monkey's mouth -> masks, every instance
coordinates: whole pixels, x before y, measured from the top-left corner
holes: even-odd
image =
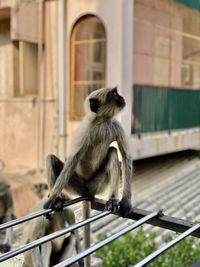
[[[123,98],[119,98],[121,99],[118,99],[117,103],[118,107],[123,108],[126,106],[126,103],[124,99]]]

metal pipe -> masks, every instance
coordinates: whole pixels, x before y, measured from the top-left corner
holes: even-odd
[[[39,3],[39,8],[38,29],[38,76],[39,100],[43,99],[45,98],[45,94],[44,79],[45,79],[44,74],[44,51],[43,47],[44,31],[44,0],[40,0]],[[44,146],[45,126],[45,106],[44,108],[45,103],[42,103],[40,100],[38,103],[38,147],[37,166],[37,170],[43,169],[44,167],[44,162],[43,164],[44,158]]]
[[[65,160],[66,152],[66,134],[67,130],[66,119],[66,50],[67,52],[66,43],[66,13],[66,7],[65,0],[58,0],[58,63],[59,67],[58,80],[59,93],[58,100],[59,116],[58,121],[59,125],[58,132],[58,152],[59,158],[63,161]]]
[[[66,234],[87,224],[97,220],[106,216],[110,214],[112,212],[110,211],[104,211],[106,212],[101,212],[91,217],[86,220],[81,221],[78,223],[72,225],[64,229],[60,230],[48,235],[41,238],[33,241],[27,244],[16,249],[17,250],[10,251],[0,256],[0,262],[2,262],[6,260],[24,252],[38,246],[50,241],[61,236]]]
[[[140,262],[137,264],[133,266],[135,267],[140,267],[144,266],[148,263],[155,259],[162,253],[182,240],[195,231],[200,228],[200,224],[197,224],[195,225],[183,233],[181,234],[176,238],[165,245],[163,246],[159,249],[148,256]]]
[[[125,234],[140,226],[150,219],[155,217],[159,215],[160,211],[156,211],[158,212],[153,212],[136,222],[128,226],[117,233],[109,237],[102,241],[101,241],[89,248],[75,256],[68,259],[54,266],[55,267],[64,267],[69,266],[74,263],[83,258],[91,254],[97,250],[111,242]]]
[[[89,224],[84,227],[84,249],[86,249],[90,247],[91,243],[91,229],[90,224]],[[83,218],[84,220],[90,217],[90,210],[91,212],[90,203],[87,201],[83,201],[83,203],[81,204],[83,204],[82,208],[83,212]],[[84,259],[85,267],[90,267],[91,265],[91,257],[89,256]]]
[[[184,220],[179,218],[164,215],[160,217],[156,217],[148,221],[147,223],[151,225],[156,226],[173,231],[177,232],[182,233],[189,229],[198,223]],[[149,211],[136,208],[133,208],[132,210],[127,217],[128,218],[134,220],[138,220],[151,213],[153,211]],[[91,208],[100,211],[104,210],[106,201],[99,199],[95,198],[95,200],[91,202]],[[200,229],[190,234],[195,237],[200,238]]]
[[[49,213],[55,211],[52,209],[43,209],[43,210],[32,213],[20,218],[15,219],[0,225],[0,230],[2,230],[19,224],[30,220],[38,217]],[[79,202],[85,200],[87,200],[87,197],[78,197],[78,198],[67,201],[63,204],[63,207],[66,207]]]

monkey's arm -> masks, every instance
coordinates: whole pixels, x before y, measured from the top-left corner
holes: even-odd
[[[50,263],[50,257],[52,249],[51,242],[47,242],[40,247],[36,247],[31,250],[32,254],[31,252],[32,261],[34,265],[34,267],[48,267]],[[36,219],[37,221],[34,223],[33,228],[34,226],[33,232],[32,241],[36,240],[45,236],[50,223],[49,224],[49,220],[42,216]]]
[[[44,203],[44,207],[45,209],[50,208],[52,208],[56,202],[57,198],[61,192],[64,187],[66,187],[69,182],[70,178],[71,178],[75,171],[75,169],[79,161],[83,158],[84,154],[87,149],[87,144],[89,143],[87,140],[87,135],[85,135],[81,145],[79,145],[75,152],[71,155],[70,155],[63,168],[60,174],[56,180],[55,184],[52,190],[49,198],[45,204]]]
[[[44,244],[41,247],[41,253],[40,255],[41,259],[42,267],[49,267],[50,265],[50,259],[52,251],[52,243],[50,242],[48,242]],[[38,265],[35,266],[38,267]]]
[[[125,172],[124,182],[123,189],[123,194],[121,202],[122,210],[123,208],[124,212],[122,211],[123,214],[125,212],[124,216],[126,214],[131,207],[131,191],[132,171],[132,159],[128,148],[127,139],[124,131],[120,124],[117,122],[114,123],[115,127],[117,136],[117,142],[124,162]]]
[[[21,244],[24,245],[32,241],[34,241],[41,237],[45,236],[47,227],[48,227],[49,223],[49,222],[46,218],[42,216],[30,221],[26,222],[23,229],[23,233],[22,237]],[[43,265],[43,262],[44,258],[41,254],[44,249],[42,251],[42,245],[34,248],[28,251],[24,252],[24,262],[23,267],[30,267],[28,266],[35,267],[39,267],[50,266],[48,265]],[[37,211],[41,209],[42,205],[39,203],[38,207],[33,209],[33,211]],[[46,261],[50,250],[46,250],[45,255],[46,253],[45,259]],[[46,243],[50,245],[48,248],[51,248],[51,242]]]
[[[40,248],[38,247],[36,247],[32,249],[31,255],[31,259],[33,263],[33,267],[44,267],[43,262],[42,256],[40,250]],[[45,244],[41,246],[47,245]],[[47,266],[49,265],[44,265]]]

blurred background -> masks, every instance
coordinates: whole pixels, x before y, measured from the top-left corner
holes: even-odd
[[[92,90],[105,86],[118,86],[118,90],[126,97],[127,108],[120,118],[129,136],[132,155],[134,160],[183,150],[200,148],[200,28],[200,18],[199,14],[200,2],[196,0],[132,0],[122,1],[102,0],[34,1],[22,0],[16,1],[0,0],[0,119],[1,123],[0,132],[0,161],[8,168],[26,168],[43,169],[46,156],[50,153],[58,154],[62,159],[70,152],[71,138],[83,115],[83,100]]]
[[[13,190],[16,215],[20,216],[25,214],[33,203],[37,202],[44,184],[45,158],[50,153],[56,154],[63,160],[70,152],[73,134],[84,114],[83,107],[84,98],[93,90],[103,87],[117,86],[120,93],[125,97],[127,104],[126,110],[119,117],[128,135],[132,155],[134,160],[135,176],[133,189],[135,205],[146,209],[165,208],[169,214],[184,217],[191,216],[193,220],[199,217],[200,160],[199,156],[200,144],[200,0],[194,0],[14,0],[0,0],[0,171],[10,184]],[[25,201],[29,197],[30,203]],[[115,228],[110,226],[110,230]]]

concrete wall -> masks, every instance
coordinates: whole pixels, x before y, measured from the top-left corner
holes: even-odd
[[[119,90],[126,97],[127,107],[119,118],[130,138],[132,114],[132,83],[156,85],[163,85],[180,86],[180,80],[182,44],[181,35],[171,34],[165,30],[170,24],[174,30],[181,31],[182,27],[181,15],[178,10],[173,9],[173,20],[171,21],[167,12],[169,8],[168,1],[160,0],[155,1],[131,0],[68,0],[66,8],[67,19],[66,23],[67,29],[66,33],[67,45],[67,96],[68,108],[67,112],[68,118],[67,128],[68,132],[67,154],[70,150],[71,138],[79,123],[69,120],[70,80],[70,40],[73,27],[82,16],[89,14],[98,16],[104,25],[106,32],[106,86],[118,86]],[[58,93],[58,37],[57,14],[57,1],[46,1],[45,6],[45,52],[43,60],[44,67],[43,92],[39,92],[40,97],[30,97],[16,98],[13,93],[15,89],[13,58],[15,54],[15,48],[10,38],[10,29],[0,21],[0,56],[1,60],[0,71],[0,121],[3,126],[0,130],[0,160],[4,161],[7,167],[25,166],[33,168],[44,165],[46,155],[50,153],[57,153],[58,147],[58,107],[57,103]],[[150,144],[144,148],[142,141],[136,138],[132,150],[135,157],[149,155]],[[0,0],[0,18],[5,15],[5,8],[11,5],[10,1]],[[167,153],[168,149],[162,149],[162,153]],[[175,143],[172,149],[176,150],[177,145]],[[154,150],[155,155],[159,150]],[[152,136],[147,140],[153,140]],[[10,14],[7,9],[6,15]],[[139,152],[134,152],[139,148]]]
[[[5,19],[7,20],[0,20],[0,62],[1,60],[0,69],[0,98],[5,98],[7,94],[9,97],[12,93],[14,84],[14,74],[12,70],[14,70],[13,61],[14,54],[14,50],[10,39],[10,23],[9,19]]]
[[[0,74],[0,119],[1,123],[0,138],[1,147],[0,148],[0,158],[5,164],[7,168],[25,167],[32,168],[37,168],[39,158],[40,160],[40,166],[44,165],[46,155],[50,153],[56,153],[57,145],[57,126],[56,122],[57,118],[57,108],[56,104],[57,94],[57,39],[56,10],[57,4],[54,0],[45,4],[46,13],[45,20],[46,18],[45,39],[45,56],[43,62],[45,66],[44,79],[44,94],[39,96],[14,97],[14,93],[16,84],[13,77],[15,73],[13,65],[14,59],[14,45],[10,37],[10,28],[6,26],[6,31],[2,32],[3,24],[0,20],[0,55],[1,59]],[[43,113],[41,117],[41,108]],[[41,147],[37,147],[39,143]]]
[[[188,32],[183,28],[184,24],[184,15],[189,11],[195,13],[196,11],[190,10],[187,8],[174,3],[171,7],[172,2],[165,0],[148,1],[140,0],[135,0],[134,15],[134,38],[133,65],[134,75],[133,82],[136,84],[161,86],[170,87],[183,87],[183,84],[181,80],[181,64],[183,61],[183,47],[184,45],[182,31]],[[187,149],[200,149],[200,128],[194,128],[192,129],[185,129],[174,131],[169,135],[166,131],[142,134],[139,139],[135,134],[130,139],[131,151],[134,159],[138,159]],[[195,72],[195,81],[199,81]],[[190,30],[194,28],[190,26]],[[191,39],[187,41],[191,43]],[[199,72],[196,67],[196,72]]]
[[[0,132],[0,143],[1,141],[0,158],[3,160],[7,167],[20,166],[27,166],[25,165],[33,166],[37,164],[36,156],[37,154],[37,117],[38,109],[37,105],[33,105],[31,102],[14,100],[9,102],[1,103],[0,108],[0,118],[3,128]]]
[[[36,167],[39,161],[39,166],[44,166],[44,159],[48,153],[57,153],[57,143],[58,135],[57,131],[58,111],[57,101],[58,91],[58,77],[57,52],[58,46],[57,11],[57,1],[50,1],[45,3],[45,53],[43,62],[44,66],[44,92],[39,91],[39,96],[33,97],[18,98],[14,97],[15,84],[12,80],[12,70],[10,76],[2,71],[3,75],[7,80],[4,89],[5,94],[1,96],[0,119],[4,126],[2,131],[0,131],[0,141],[2,144],[0,151],[0,159],[4,161],[7,167],[21,166]],[[67,0],[67,31],[66,35],[67,41],[67,66],[70,66],[69,54],[70,50],[70,38],[73,26],[79,18],[87,14],[92,14],[98,16],[103,23],[106,30],[107,38],[107,43],[106,76],[107,86],[118,86],[120,91],[125,95],[127,102],[131,102],[132,84],[132,61],[131,57],[132,53],[132,8],[133,0],[127,0],[125,5],[123,0],[97,0],[91,1],[87,0],[75,1]],[[13,64],[13,59],[12,50],[14,47],[10,37],[10,31],[8,30],[9,47],[4,45],[2,55],[5,54],[6,49],[10,49],[9,52],[10,59],[9,64]],[[124,115],[126,118],[125,123],[125,127],[130,134],[131,105],[129,105]],[[68,121],[68,144],[70,144],[73,130],[77,127],[77,123]],[[69,99],[69,76],[70,68],[67,68],[67,102]],[[12,16],[11,19],[14,22],[20,20],[19,15],[15,19],[15,12],[11,12]],[[1,70],[5,70],[5,67],[8,63],[4,59]],[[115,6],[115,12],[111,13],[113,6]],[[9,65],[9,70],[14,68]],[[70,146],[68,146],[68,153],[70,150]],[[7,92],[11,91],[10,96]],[[8,84],[12,82],[12,86]],[[126,42],[121,41],[126,39]]]
[[[133,57],[134,65],[134,83],[136,84],[164,86],[181,86],[181,72],[182,50],[182,35],[176,33],[182,31],[183,18],[181,13],[175,4],[170,7],[170,1],[148,1],[139,0],[135,1],[134,14],[134,53]]]
[[[70,66],[70,40],[72,29],[75,24],[82,16],[90,14],[95,15],[101,20],[104,25],[106,33],[106,86],[112,87],[113,86],[118,86],[120,92],[126,97],[127,107],[126,109],[119,119],[123,120],[124,127],[129,135],[131,131],[131,112],[132,90],[132,68],[133,30],[133,0],[122,1],[124,0],[80,0],[82,1],[67,0],[67,29],[68,51],[68,62],[67,66]],[[68,120],[68,152],[70,149],[71,139],[73,131],[75,130],[79,123]],[[68,97],[70,93],[70,83],[69,68],[68,70],[67,87]]]

